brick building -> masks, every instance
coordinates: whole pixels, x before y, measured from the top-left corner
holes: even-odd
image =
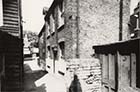
[[[63,3],[65,4],[62,4],[62,0],[55,1],[55,0],[54,1],[52,5],[45,16],[45,23],[43,28],[41,32],[40,33],[40,37],[43,36],[42,32],[47,32],[45,33],[46,39],[46,44],[49,44],[45,47],[52,45],[60,48],[59,43],[63,41],[65,45],[65,49],[64,50],[65,54],[65,58],[74,58],[78,57],[83,58],[90,58],[93,53],[91,46],[94,45],[102,44],[107,43],[119,41],[119,32],[121,29],[124,34],[123,33],[122,39],[124,40],[129,38],[128,24],[130,15],[129,7],[130,9],[129,1],[123,1],[123,9],[120,9],[120,1],[114,0],[115,1],[105,0],[96,1],[94,0],[87,0],[89,1],[83,0],[80,1],[76,0],[64,0]],[[122,21],[118,21],[120,20],[120,11],[123,12]],[[121,27],[119,26],[122,25]]]
[[[94,76],[95,75],[99,77],[95,78],[91,77],[91,81],[95,79],[100,80],[100,64],[96,58],[94,58],[94,51],[91,46],[105,44],[113,42],[117,42],[120,40],[126,40],[130,38],[129,28],[128,26],[130,15],[130,1],[128,0],[74,0],[54,0],[50,8],[49,9],[45,14],[45,22],[41,31],[39,34],[40,56],[40,60],[46,64],[46,70],[53,68],[51,71],[54,72],[59,72],[57,65],[60,67],[64,67],[68,69],[74,73],[77,73],[80,77],[82,79],[86,78],[84,77],[90,75]],[[63,68],[59,70],[63,70],[64,75],[66,73]],[[95,85],[94,84],[95,80],[92,84],[95,86],[94,90],[96,89]],[[96,81],[96,82],[100,83],[100,81]],[[92,88],[88,90],[93,90]],[[99,85],[98,85],[97,89],[98,89]],[[65,62],[60,62],[63,61]],[[59,64],[56,63],[58,62]],[[90,82],[90,77],[89,80]]]

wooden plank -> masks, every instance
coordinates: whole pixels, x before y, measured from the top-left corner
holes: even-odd
[[[103,76],[103,82],[108,82],[104,80],[108,80],[109,76],[109,71],[108,62],[109,64],[108,60],[108,56],[104,54],[103,55],[103,62],[102,66]]]
[[[5,15],[4,20],[6,20],[17,21],[18,23],[18,20],[19,22],[18,17],[6,17]]]
[[[5,10],[5,7],[9,6],[8,7],[18,8],[18,4],[16,3],[11,4],[9,3],[4,3],[4,8]]]
[[[8,6],[3,9],[6,9],[13,10],[14,11],[18,11],[18,8],[16,7],[12,7]]]
[[[5,19],[4,24],[11,25],[13,25],[18,26],[18,24],[19,26],[18,21],[6,20]]]
[[[121,92],[121,82],[122,84],[121,79],[121,56],[118,50],[117,52],[117,63],[118,67],[117,65],[118,69],[118,80],[117,78],[118,84],[118,92]]]
[[[122,77],[121,80],[123,84],[124,85],[125,85],[129,86],[130,84],[130,56],[128,55],[123,55],[121,59],[121,65],[122,63],[121,68],[122,66],[121,71],[122,71],[121,76]]]
[[[109,54],[109,79],[110,87],[113,89],[115,89],[115,56],[111,54]]]
[[[18,19],[18,16],[17,16],[10,14],[5,13],[3,15],[5,19],[5,17],[14,18]]]
[[[135,53],[131,53],[131,87],[137,88],[136,87],[136,54]]]

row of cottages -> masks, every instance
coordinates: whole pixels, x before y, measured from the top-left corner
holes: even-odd
[[[22,44],[23,46],[22,39],[22,34],[21,17],[21,1],[19,0],[0,0],[0,92],[19,92],[23,90],[22,88],[22,84],[23,80],[22,81],[23,75],[22,76],[23,69],[23,57]]]
[[[49,72],[63,75],[66,80],[72,80],[74,74],[78,75],[82,88],[83,92],[89,91],[90,92],[101,92],[99,91],[106,92],[133,92],[131,89],[127,79],[132,79],[135,77],[130,76],[126,78],[124,76],[130,75],[130,71],[124,71],[129,68],[124,66],[131,65],[131,63],[125,63],[118,67],[116,63],[121,63],[114,60],[117,60],[121,58],[116,58],[117,53],[112,55],[112,56],[108,55],[109,52],[116,53],[115,49],[122,49],[122,52],[126,54],[125,51],[132,52],[132,56],[138,47],[138,45],[136,46],[134,51],[129,49],[133,47],[132,42],[126,41],[132,38],[132,39],[138,36],[136,31],[134,30],[134,26],[140,22],[136,22],[136,18],[133,17],[133,13],[130,17],[132,3],[133,5],[133,0],[54,0],[50,8],[45,13],[45,22],[39,34],[39,54],[40,58],[39,62],[41,67]],[[101,59],[99,59],[95,56],[100,56],[100,54],[104,54],[108,57],[102,58],[106,60],[105,62]],[[118,45],[107,45],[110,43],[122,44],[126,42],[119,42],[120,40],[125,41],[130,44]],[[128,61],[126,60],[130,57],[124,57],[124,61]],[[67,81],[68,87],[71,81]],[[121,56],[120,51],[117,55]],[[120,70],[122,71],[120,76],[119,75]],[[134,70],[133,75],[137,73]],[[123,77],[122,80],[119,80],[120,77]],[[108,49],[102,49],[102,44],[104,48]],[[112,67],[116,67],[115,71]],[[92,46],[96,46],[93,49]],[[117,48],[112,46],[118,46]],[[133,69],[130,66],[129,69]],[[106,63],[105,67],[107,68],[103,68]],[[104,46],[103,44],[108,44]],[[124,46],[128,46],[127,48]],[[112,58],[108,58],[109,56]],[[102,76],[106,76],[105,78]],[[137,9],[134,10],[137,11]],[[112,57],[114,55],[114,58]],[[119,68],[123,67],[125,68]],[[139,80],[137,76],[138,81]]]

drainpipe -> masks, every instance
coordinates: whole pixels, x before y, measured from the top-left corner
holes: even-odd
[[[123,40],[122,39],[122,35],[123,23],[123,0],[120,0],[120,6],[119,19],[119,41]]]
[[[80,21],[79,12],[79,8],[80,4],[79,6],[79,0],[77,0],[77,33],[76,34],[77,36],[76,47],[77,45],[76,50],[76,58],[80,58],[79,51],[79,31],[80,33],[79,25]]]
[[[55,32],[56,36],[55,34],[56,38],[56,42],[57,48],[58,50],[58,10],[59,6],[56,6],[55,13],[56,13],[55,16],[56,20],[55,18]],[[58,60],[58,53],[56,57]]]

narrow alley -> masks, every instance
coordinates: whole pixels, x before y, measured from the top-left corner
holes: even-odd
[[[45,90],[45,86],[43,85],[39,87],[36,87],[35,82],[37,80],[46,74],[46,73],[39,69],[39,67],[33,67],[33,63],[37,63],[33,60],[27,60],[29,61],[25,61],[24,64],[24,88],[25,92],[47,92]]]
[[[37,60],[25,60],[24,63],[24,92],[66,92],[66,86],[64,80],[60,77],[57,76],[57,77],[53,74],[48,73],[42,70],[41,69],[37,64]]]
[[[0,92],[140,92],[140,23],[140,0],[0,0]]]

